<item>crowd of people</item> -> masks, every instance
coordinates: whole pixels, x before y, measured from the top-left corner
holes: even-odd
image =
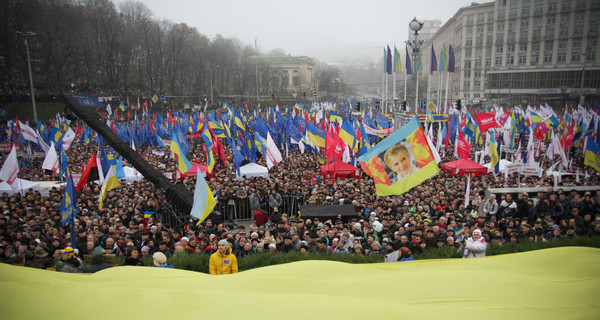
[[[176,254],[211,254],[210,273],[237,272],[237,261],[233,267],[233,259],[264,253],[310,252],[325,254],[346,254],[382,257],[398,250],[398,261],[413,260],[415,254],[448,246],[467,257],[483,257],[487,245],[501,245],[507,242],[532,241],[555,241],[559,239],[600,235],[600,191],[564,191],[565,186],[599,186],[599,177],[593,169],[584,170],[582,154],[575,154],[572,170],[591,174],[577,182],[573,177],[565,176],[556,188],[553,177],[522,176],[518,174],[473,176],[469,204],[465,207],[466,178],[443,171],[402,195],[392,196],[376,196],[374,180],[363,172],[360,178],[346,177],[333,180],[318,173],[319,163],[316,153],[302,153],[295,148],[289,149],[289,155],[270,170],[270,180],[259,178],[236,180],[231,151],[226,147],[227,164],[218,161],[208,185],[219,201],[248,198],[252,217],[246,225],[232,225],[227,212],[220,216],[214,214],[197,226],[194,218],[186,216],[183,223],[167,224],[155,215],[148,215],[169,202],[163,191],[144,179],[121,186],[109,192],[102,209],[98,208],[99,184],[89,184],[77,195],[80,212],[75,215],[74,226],[76,245],[71,247],[71,227],[62,224],[60,207],[65,188],[52,188],[45,197],[38,191],[30,190],[22,194],[3,194],[0,200],[0,254],[2,261],[18,265],[31,265],[68,272],[94,272],[116,264],[105,261],[108,256],[124,257],[125,265],[144,265],[143,257],[152,257],[155,266],[169,267],[168,258]],[[300,196],[308,204],[352,204],[356,215],[320,218],[303,217],[301,212],[283,212],[281,196]],[[138,148],[139,154],[160,171],[173,174],[172,182],[182,181],[192,193],[195,185],[195,177],[177,178],[177,161],[170,157],[168,147],[151,147],[155,152],[151,152],[150,147]],[[76,139],[67,152],[71,172],[79,172],[99,147],[93,143],[87,144]],[[41,169],[41,159],[34,159],[18,173],[20,178],[38,181],[61,179],[56,174]],[[523,192],[486,195],[485,189],[502,187],[516,188],[541,187],[545,191],[534,194]],[[191,139],[190,161],[205,163],[204,150],[197,141]],[[453,152],[446,152],[443,162],[454,160]],[[265,166],[265,159],[259,157],[258,163]],[[540,161],[549,167],[550,161]]]

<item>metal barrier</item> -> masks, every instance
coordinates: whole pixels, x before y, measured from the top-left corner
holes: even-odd
[[[226,199],[218,199],[214,211],[218,211],[221,215],[223,222],[228,222],[240,220],[250,220],[252,216],[252,212],[250,206],[249,198],[239,198],[234,197]],[[280,214],[287,213],[288,217],[294,217],[298,216],[299,206],[304,204],[304,196],[296,196],[282,195],[282,205],[279,209]],[[274,210],[268,204],[268,197],[265,197],[261,203],[262,208],[268,208],[267,212],[270,216]]]

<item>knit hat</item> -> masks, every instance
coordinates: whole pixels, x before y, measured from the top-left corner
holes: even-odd
[[[154,262],[153,262],[155,266],[160,266],[166,264],[167,260],[167,257],[161,252],[156,252],[155,254],[154,252],[153,258]]]
[[[149,252],[149,248],[148,246],[144,246],[141,248],[141,252],[143,253],[147,253]]]
[[[223,245],[228,247],[229,246],[229,242],[227,240],[223,239],[219,241],[218,244],[219,245]]]
[[[473,235],[477,235],[481,236],[482,232],[478,229],[476,229],[473,231]]]

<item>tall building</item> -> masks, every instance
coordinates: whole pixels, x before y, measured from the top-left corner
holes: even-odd
[[[488,3],[476,4],[459,9],[453,17],[447,21],[422,49],[424,64],[429,65],[431,45],[434,45],[438,62],[443,44],[453,45],[455,57],[455,72],[449,74],[448,100],[462,99],[467,104],[500,103],[508,105],[547,103],[556,106],[577,104],[582,94],[585,98],[585,103],[594,103],[600,100],[600,58],[598,54],[598,42],[600,35],[600,0],[498,0]],[[445,94],[446,72],[432,74],[432,100],[436,101],[438,94],[443,98]]]

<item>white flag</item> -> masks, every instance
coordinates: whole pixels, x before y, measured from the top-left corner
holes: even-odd
[[[62,144],[63,148],[65,151],[68,150],[73,141],[75,137],[75,135],[74,131],[70,128],[68,128],[68,129],[65,133],[62,139]]]
[[[267,161],[267,165],[268,169],[269,169],[274,166],[278,163],[282,161],[282,156],[271,136],[268,132],[266,150]]]
[[[5,161],[3,166],[0,170],[0,180],[7,182],[10,186],[17,180],[17,176],[19,171],[19,169],[15,145],[13,143],[12,149]]]
[[[57,153],[54,146],[54,142],[51,142],[51,144],[50,148],[48,148],[44,161],[42,165],[42,169],[50,170],[57,173],[58,169],[59,160],[57,154]]]
[[[49,148],[49,147],[43,140],[40,136],[38,136],[38,140],[37,140],[40,145],[44,151],[45,152],[47,152]]]
[[[29,141],[35,142],[37,143],[39,135],[38,135],[36,131],[27,125],[19,121],[22,135],[23,135],[24,139],[28,140]]]
[[[106,109],[109,116],[113,115],[112,114],[112,110],[110,104],[107,104],[107,105]]]

